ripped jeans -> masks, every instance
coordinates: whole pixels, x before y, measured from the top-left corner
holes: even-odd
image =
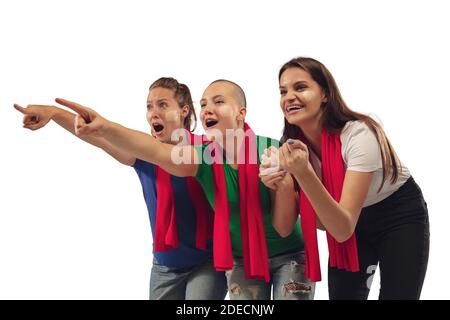
[[[274,300],[313,300],[315,289],[315,283],[310,282],[304,275],[305,264],[303,251],[293,253],[285,254],[273,257],[269,259],[269,264],[270,282],[266,283],[264,280],[256,279],[245,279],[243,262],[242,258],[234,258],[234,264],[233,269],[226,272],[227,281],[230,300],[270,300],[272,292]]]

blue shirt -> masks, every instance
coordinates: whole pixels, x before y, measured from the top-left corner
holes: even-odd
[[[195,266],[200,264],[212,256],[212,242],[210,239],[207,244],[207,250],[201,250],[196,248],[196,211],[193,203],[190,198],[185,178],[171,176],[171,182],[174,194],[176,219],[178,229],[179,247],[166,252],[154,252],[154,256],[159,264],[173,268],[186,268]],[[156,219],[156,204],[157,200],[156,179],[156,169],[155,165],[142,160],[137,159],[133,166],[138,175],[142,186],[144,198],[147,206],[151,227],[153,239],[155,235]]]

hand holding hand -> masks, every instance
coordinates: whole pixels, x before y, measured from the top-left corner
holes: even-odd
[[[309,158],[309,154],[308,147],[302,142],[300,140],[288,139],[286,143],[284,143],[280,149],[280,167],[284,169],[293,175],[298,177],[305,173],[310,167]]]
[[[291,178],[286,176],[286,171],[280,169],[279,162],[279,152],[277,148],[272,146],[264,150],[264,153],[261,157],[260,172],[259,176],[264,184],[270,189],[274,190],[278,190],[281,188],[287,187],[290,185],[289,181]]]

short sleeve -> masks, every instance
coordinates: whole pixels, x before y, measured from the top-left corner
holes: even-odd
[[[200,182],[205,175],[205,172],[207,168],[205,166],[205,161],[203,161],[203,157],[205,146],[203,145],[195,145],[194,148],[196,150],[199,161],[197,172],[195,178]]]
[[[151,163],[147,162],[137,158],[132,166],[137,172],[153,172],[155,165]]]
[[[197,172],[195,178],[201,185],[206,196],[212,208],[214,208],[214,177],[213,172],[211,164],[210,166],[211,160],[208,155],[208,151],[204,152],[208,146],[205,144],[203,145],[198,145],[194,146],[198,156],[199,162]]]
[[[141,170],[143,167],[145,163],[145,162],[137,158],[136,159],[133,165],[131,166],[136,170]]]
[[[381,149],[375,134],[364,122],[358,121],[349,122],[341,133],[342,155],[347,167],[347,170],[362,172],[372,172],[382,168],[382,164]]]
[[[199,162],[197,172],[194,178],[204,186],[209,187],[213,186],[212,181],[212,174],[211,158],[210,154],[207,149],[209,144],[204,144],[202,145],[198,145],[194,146],[195,151],[196,150]]]

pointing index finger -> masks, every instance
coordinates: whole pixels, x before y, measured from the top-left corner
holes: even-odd
[[[24,108],[17,104],[14,104],[14,108],[23,114],[30,114],[31,112],[25,108]]]
[[[89,112],[87,108],[77,103],[67,100],[61,98],[57,98],[54,100],[58,103],[71,109],[81,116],[85,121],[87,123],[91,122]]]

